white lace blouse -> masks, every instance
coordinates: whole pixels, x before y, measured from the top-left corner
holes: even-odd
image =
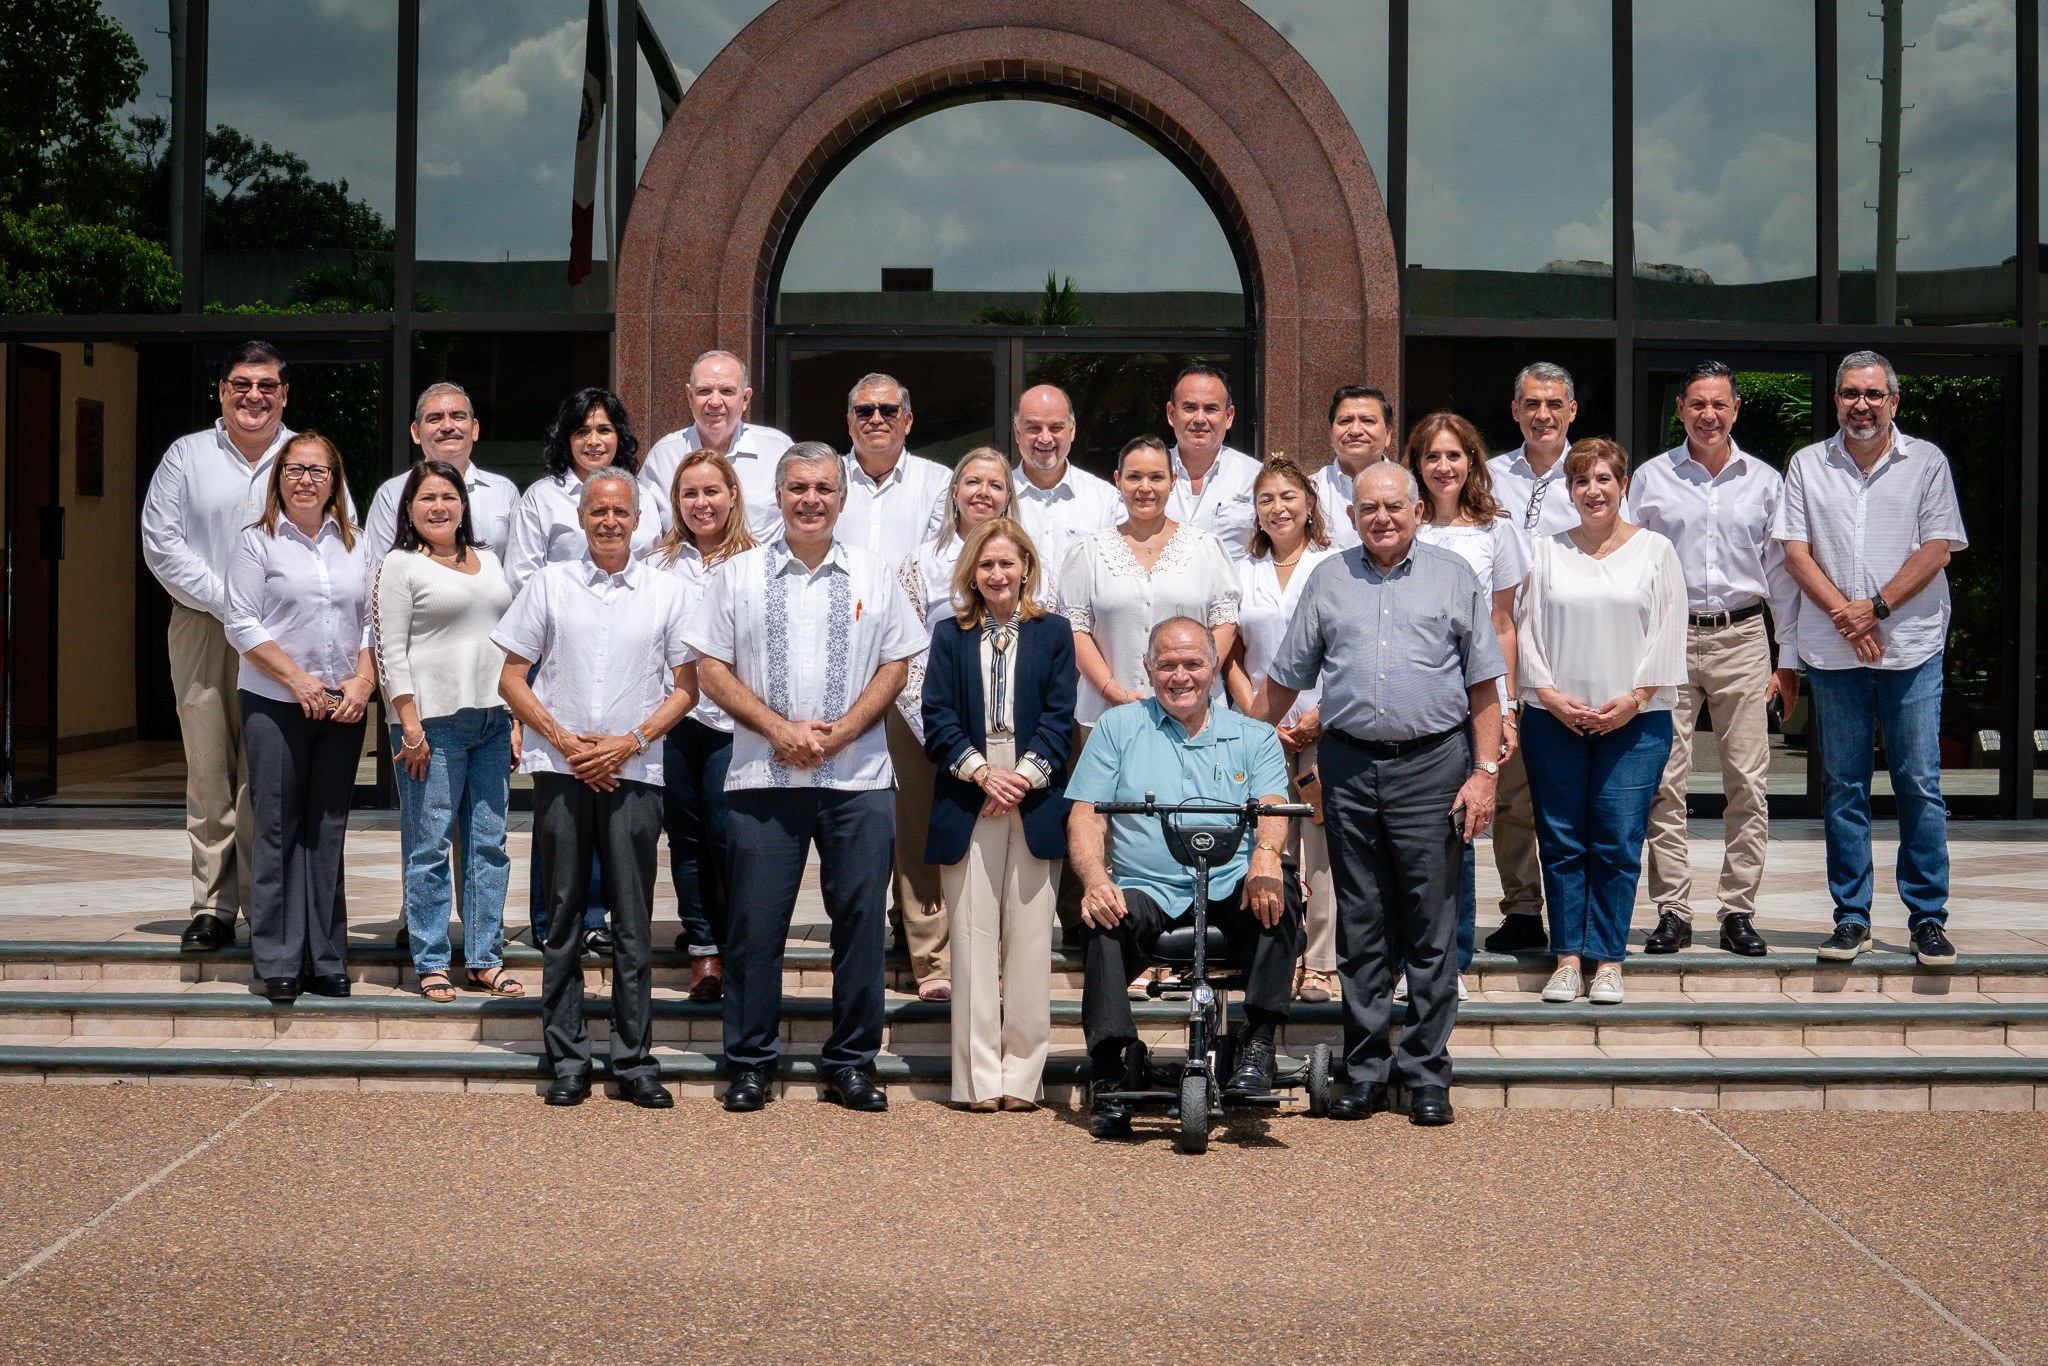
[[[1101,531],[1075,541],[1060,572],[1061,609],[1077,632],[1088,633],[1120,687],[1142,694],[1150,694],[1142,662],[1150,630],[1160,621],[1185,615],[1212,627],[1236,624],[1241,593],[1238,569],[1220,539],[1188,523],[1180,523],[1149,573],[1139,565],[1118,528]],[[1083,674],[1079,683],[1076,713],[1078,722],[1092,725],[1108,708],[1107,702]]]

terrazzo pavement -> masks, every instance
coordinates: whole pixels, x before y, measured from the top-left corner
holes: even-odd
[[[1178,1154],[1161,1126],[1128,1143],[1097,1144],[1070,1114],[971,1115],[920,1104],[869,1117],[793,1100],[741,1117],[695,1099],[652,1113],[600,1098],[568,1112],[489,1095],[287,1092],[0,1293],[0,1340],[10,1361],[93,1364],[275,1361],[790,1362],[1981,1362],[1998,1360],[1907,1292],[1692,1113],[1470,1112],[1448,1130],[1417,1130],[1390,1115],[1350,1126],[1284,1116],[1225,1131],[1204,1157]],[[2015,1362],[2048,1362],[2041,1207],[2048,1196],[2048,1118],[2033,1114],[1711,1117]],[[262,1092],[44,1086],[0,1089],[0,1277],[262,1099]]]

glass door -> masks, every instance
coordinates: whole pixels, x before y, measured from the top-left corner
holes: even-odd
[[[57,684],[58,561],[63,557],[64,516],[59,487],[60,441],[60,358],[56,352],[20,345],[9,348],[5,551],[4,668],[5,714],[4,801],[11,806],[55,795],[58,729]]]

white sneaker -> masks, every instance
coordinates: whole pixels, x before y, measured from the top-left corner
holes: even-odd
[[[1396,1004],[1406,1003],[1409,998],[1409,984],[1405,971],[1398,976],[1392,992],[1392,1001]]]
[[[1464,1002],[1468,1000],[1468,991],[1466,981],[1461,973],[1457,979],[1457,997],[1460,1002]]]
[[[1588,999],[1592,1004],[1610,1005],[1623,1003],[1625,997],[1620,964],[1603,964],[1597,969],[1588,993]]]
[[[1569,1003],[1575,1000],[1583,989],[1583,978],[1578,968],[1571,965],[1560,965],[1554,972],[1541,993],[1541,1000],[1550,1003]]]

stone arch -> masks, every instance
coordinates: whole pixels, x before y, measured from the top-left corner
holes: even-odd
[[[1320,461],[1328,394],[1340,384],[1364,381],[1398,394],[1398,277],[1386,210],[1362,147],[1331,94],[1297,51],[1239,0],[960,0],[907,6],[899,0],[779,0],[739,34],[699,76],[658,140],[639,187],[620,256],[616,305],[618,390],[652,434],[688,424],[683,376],[694,355],[717,346],[747,357],[760,374],[770,271],[810,189],[847,147],[905,108],[950,93],[1060,92],[1133,123],[1178,150],[1244,252],[1257,341],[1264,445]]]

